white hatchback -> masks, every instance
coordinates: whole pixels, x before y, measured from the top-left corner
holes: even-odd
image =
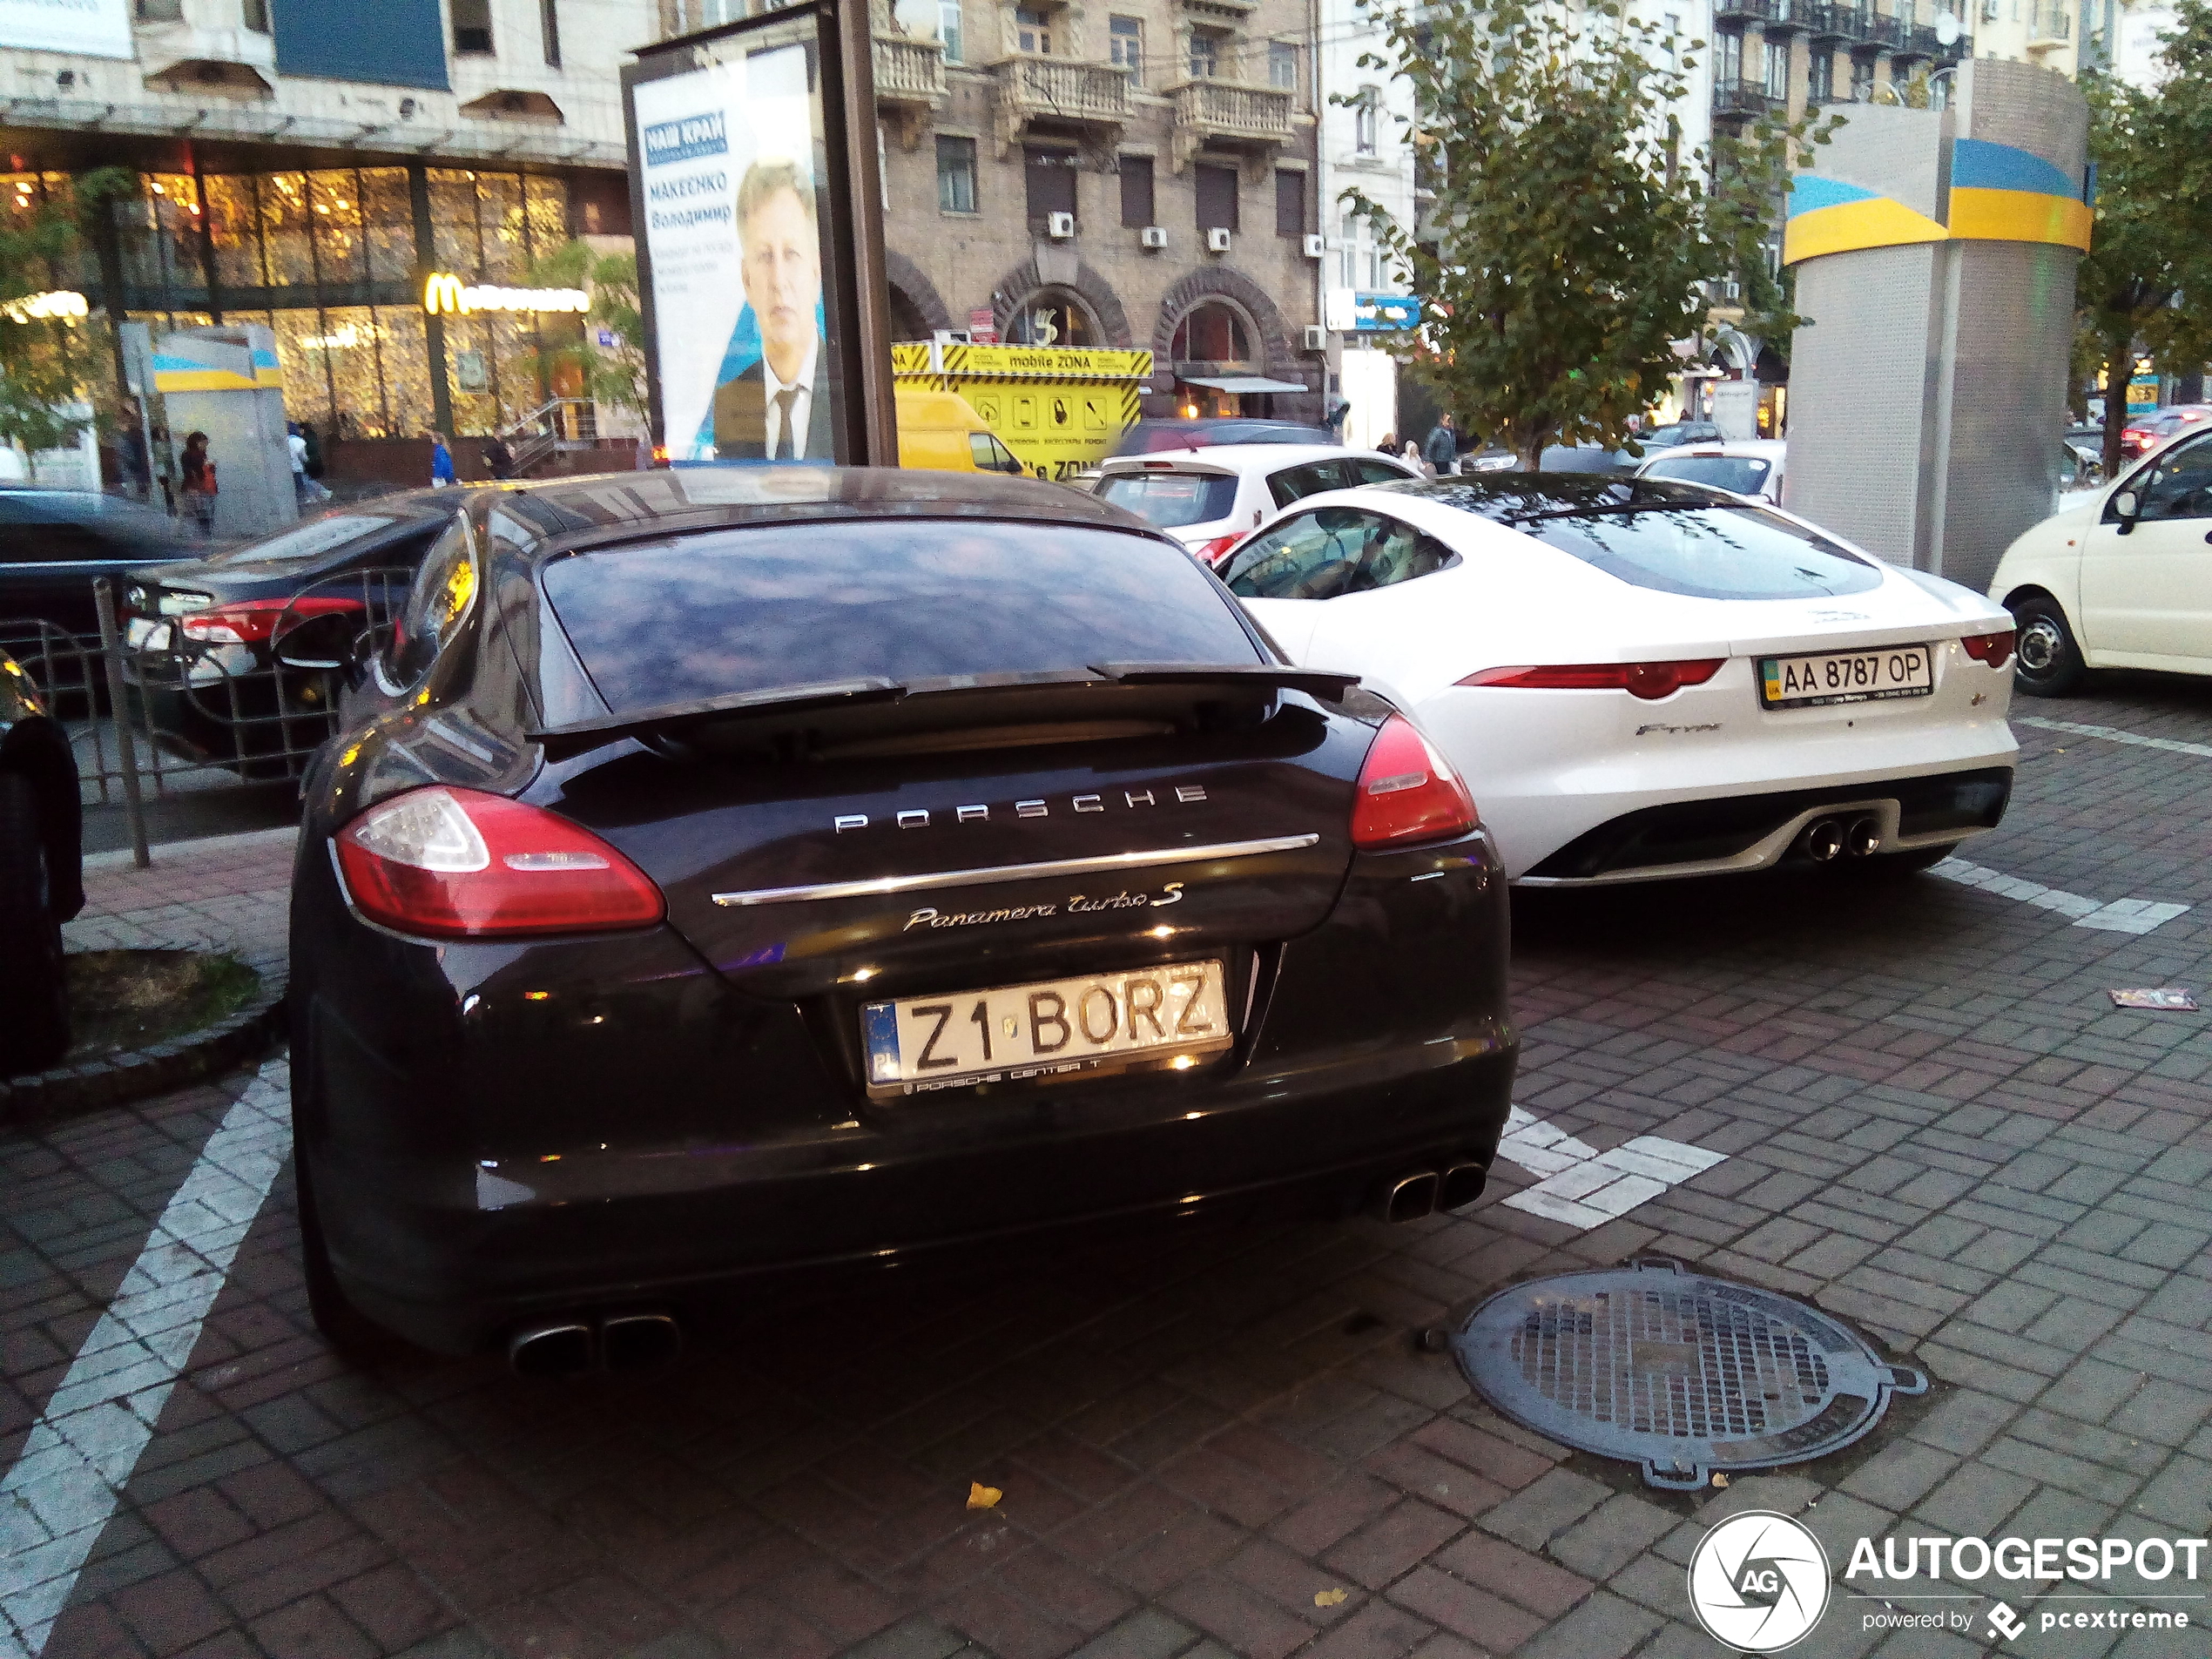
[[[1094,491],[1106,500],[1136,513],[1179,541],[1199,560],[1210,564],[1276,511],[1299,499],[1326,491],[1418,478],[1423,475],[1406,462],[1372,451],[1331,446],[1270,444],[1216,446],[1115,458],[1103,462]]]
[[[1956,583],[1888,564],[1784,512],[1694,484],[1593,475],[1499,473],[1346,492],[1299,502],[1232,551],[1219,572],[1294,663],[1354,672],[1420,721],[1468,785],[1515,880],[1530,886],[1606,883],[1831,861],[1898,871],[1925,867],[2000,820],[2018,750],[2007,725],[2013,619],[1997,604]]]
[[[1787,457],[1785,440],[1724,440],[1663,448],[1648,455],[1636,469],[1637,476],[1668,478],[1701,484],[1779,505]]]

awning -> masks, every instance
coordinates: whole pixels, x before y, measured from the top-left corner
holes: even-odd
[[[1312,389],[1300,383],[1289,382],[1257,376],[1213,378],[1191,376],[1178,376],[1186,384],[1207,388],[1223,393],[1237,395],[1281,393],[1305,393]]]

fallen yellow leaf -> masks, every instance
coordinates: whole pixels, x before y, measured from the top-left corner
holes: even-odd
[[[986,1486],[977,1482],[972,1482],[966,1507],[970,1509],[988,1509],[995,1507],[1004,1495],[1001,1489]]]
[[[1316,1607],[1331,1607],[1340,1605],[1347,1599],[1348,1592],[1339,1587],[1315,1593],[1313,1600]]]
[[[1717,1488],[1727,1488],[1730,1483],[1729,1475],[1723,1472],[1716,1472],[1711,1478],[1711,1485]]]

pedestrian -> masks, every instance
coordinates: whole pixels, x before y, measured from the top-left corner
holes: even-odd
[[[208,454],[208,437],[203,431],[189,432],[179,462],[180,496],[184,515],[197,529],[201,539],[212,539],[217,489],[217,466]]]
[[[1375,447],[1379,453],[1395,457],[1399,452],[1398,442],[1393,433],[1385,432]]]
[[[502,481],[511,479],[514,475],[514,455],[499,435],[495,432],[483,444],[482,455],[492,479]]]
[[[129,493],[140,501],[151,501],[152,490],[152,474],[140,408],[135,401],[126,401],[123,408],[118,445],[118,462],[123,482]]]
[[[457,483],[457,475],[446,435],[434,429],[428,435],[432,442],[431,468],[433,487],[443,487]]]
[[[1415,469],[1433,475],[1433,469],[1427,468],[1423,460],[1420,446],[1409,437],[1404,442],[1400,458]]]
[[[1458,446],[1453,415],[1445,411],[1440,417],[1425,441],[1422,450],[1423,457],[1433,469],[1433,475],[1445,476],[1456,473],[1458,465]]]
[[[1343,428],[1351,408],[1348,400],[1339,397],[1333,402],[1325,417],[1325,423],[1338,442],[1342,442]]]
[[[306,468],[307,444],[298,422],[288,425],[287,447],[295,493],[295,502],[301,507],[328,499],[330,493],[308,475]]]
[[[319,482],[324,478],[325,463],[318,433],[311,422],[300,422],[299,429],[305,445],[304,465],[307,476]]]

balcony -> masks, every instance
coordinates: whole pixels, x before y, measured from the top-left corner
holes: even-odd
[[[1740,20],[1761,25],[1774,32],[1805,26],[1810,13],[1817,9],[1813,0],[1716,0],[1715,13],[1716,22]]]
[[[1000,157],[1008,155],[1028,124],[1040,119],[1081,130],[1102,150],[1109,149],[1130,118],[1129,72],[1120,67],[1074,58],[1017,53],[988,66],[994,79],[994,124]]]
[[[1732,82],[1718,81],[1715,83],[1712,113],[1715,119],[1748,118],[1787,110],[1787,97],[1770,93],[1762,81],[1741,80]]]
[[[158,91],[259,98],[272,96],[275,55],[265,0],[184,0],[183,3],[147,7],[134,30],[145,84]]]
[[[1894,51],[1903,47],[1909,38],[1910,26],[1900,17],[1862,10],[1858,40],[1865,44]]]
[[[1291,135],[1294,94],[1288,90],[1210,78],[1185,81],[1167,89],[1174,103],[1174,150],[1176,171],[1182,172],[1201,146],[1210,142],[1226,143],[1251,149],[1264,149],[1287,141]]]
[[[902,146],[909,150],[918,147],[934,114],[944,106],[947,96],[944,70],[944,51],[942,41],[878,30],[872,38],[875,97],[879,111],[896,131]]]

